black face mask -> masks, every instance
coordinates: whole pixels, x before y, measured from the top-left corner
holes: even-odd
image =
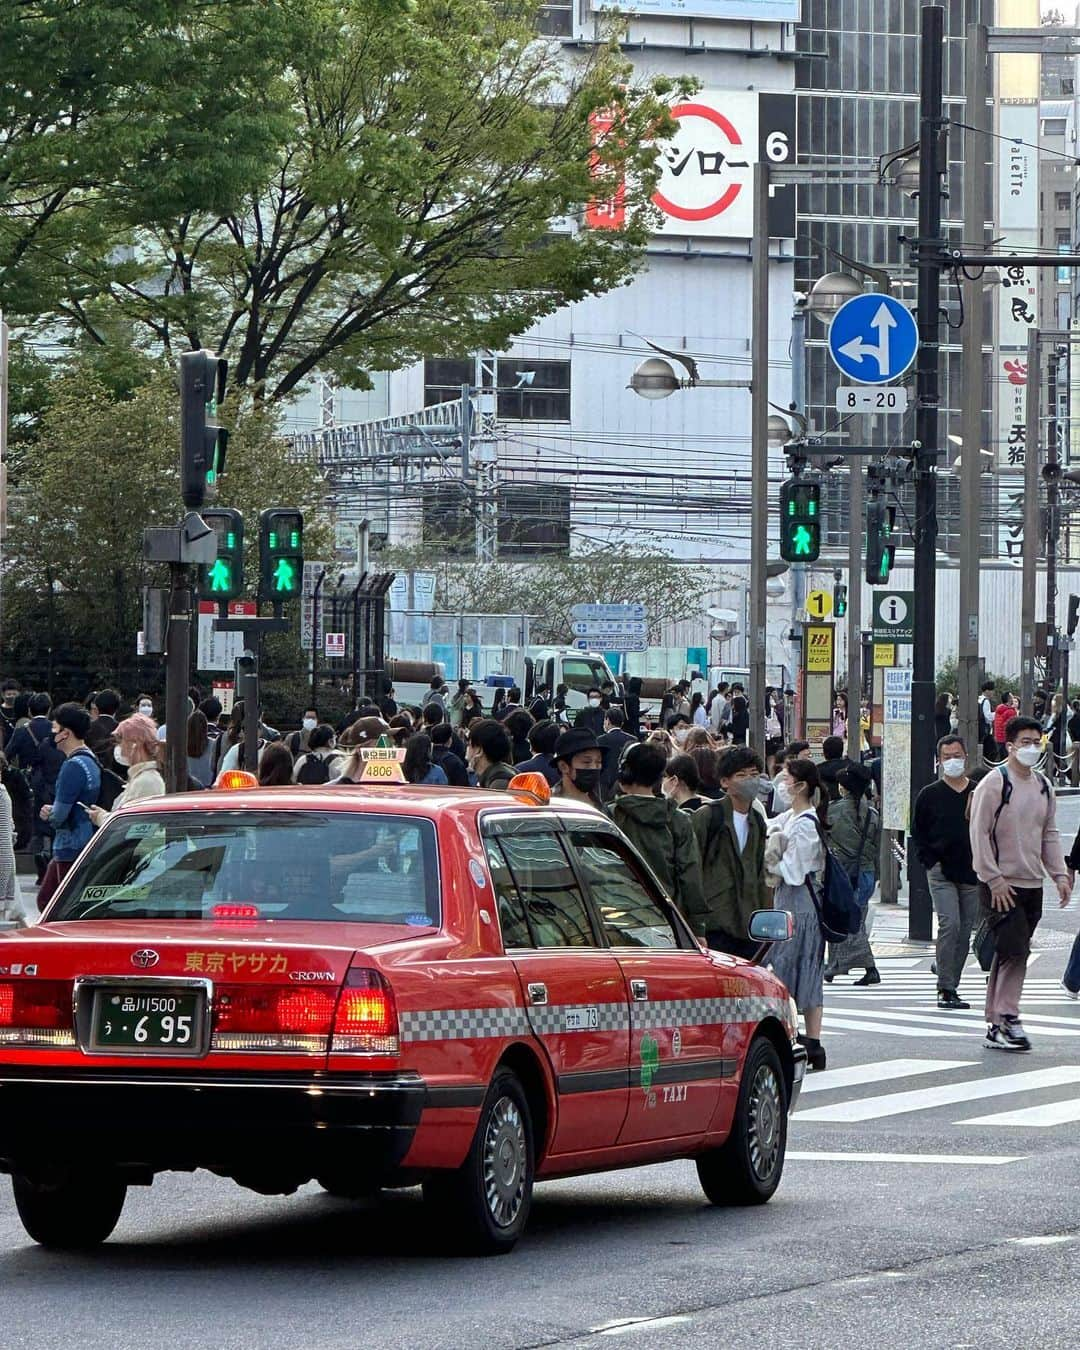
[[[601,770],[597,768],[582,768],[574,771],[572,781],[579,791],[587,793],[591,792],[600,784]]]

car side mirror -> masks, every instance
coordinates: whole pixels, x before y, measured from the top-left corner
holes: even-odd
[[[786,941],[793,936],[793,918],[787,910],[779,909],[761,909],[753,912],[749,920],[748,929],[749,936],[752,940],[760,942],[771,942]]]

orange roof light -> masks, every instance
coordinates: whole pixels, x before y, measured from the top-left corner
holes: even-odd
[[[236,769],[222,771],[214,785],[216,790],[230,791],[250,789],[257,789],[259,785],[258,778],[253,774],[247,771]]]
[[[549,804],[551,797],[551,788],[543,774],[536,772],[527,772],[515,775],[508,785],[508,791],[520,793],[532,797],[540,806]]]

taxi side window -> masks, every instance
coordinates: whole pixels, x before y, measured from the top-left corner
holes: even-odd
[[[561,842],[556,833],[530,832],[521,834],[503,835],[488,844],[501,851],[524,907],[525,916],[534,941],[530,944],[540,948],[563,947],[592,947],[597,945],[592,929],[585,901]]]
[[[610,945],[671,949],[680,946],[678,935],[665,908],[646,883],[625,844],[612,834],[577,828],[569,832],[570,843],[594,904],[599,911],[604,932]]]
[[[527,948],[534,946],[525,913],[524,904],[497,843],[491,839],[486,839],[485,847],[497,904],[504,949]]]

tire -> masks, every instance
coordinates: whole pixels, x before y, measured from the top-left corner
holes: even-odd
[[[454,1248],[460,1251],[462,1243],[475,1255],[496,1255],[510,1252],[525,1229],[531,1204],[535,1162],[533,1127],[527,1101],[518,1078],[509,1070],[499,1069],[491,1082],[467,1158],[457,1171],[433,1176],[424,1183],[425,1201],[444,1212],[452,1221]]]
[[[698,1158],[697,1165],[699,1180],[708,1199],[714,1205],[750,1205],[766,1203],[775,1192],[782,1176],[787,1138],[787,1093],[783,1071],[777,1050],[767,1038],[760,1036],[751,1043],[745,1062],[732,1126],[727,1142]]]
[[[103,1177],[76,1174],[52,1184],[38,1184],[19,1174],[13,1174],[12,1181],[15,1203],[25,1230],[32,1239],[44,1247],[65,1250],[85,1249],[98,1245],[110,1236],[122,1212],[127,1190],[126,1184],[107,1175]]]

